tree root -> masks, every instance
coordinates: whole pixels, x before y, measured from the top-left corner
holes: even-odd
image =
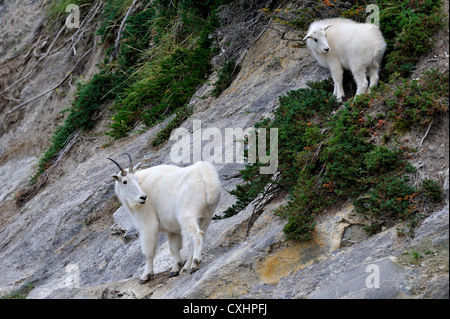
[[[83,59],[90,53],[91,53],[96,45],[94,42],[94,46],[90,49],[79,59],[75,65],[60,82],[51,88],[42,93],[41,93],[34,97],[14,107],[14,108],[7,112],[5,116],[0,123],[0,129],[3,125],[3,124],[9,116],[10,115],[16,111],[20,109],[29,103],[34,101],[47,94],[53,91],[64,83],[67,79],[78,66]]]
[[[47,181],[50,174],[58,164],[61,160],[65,154],[67,154],[74,144],[76,143],[80,130],[74,132],[67,138],[66,143],[64,147],[58,154],[57,158],[53,161],[51,165],[40,177],[36,183],[29,187],[18,192],[16,199],[16,204],[19,208],[22,206],[36,195],[39,190],[45,183]]]

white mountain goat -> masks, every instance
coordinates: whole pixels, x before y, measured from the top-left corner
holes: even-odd
[[[379,28],[375,24],[367,23],[358,23],[349,19],[333,18],[313,22],[310,26],[304,40],[312,54],[321,66],[329,68],[334,82],[334,95],[340,102],[344,96],[343,83],[343,68],[351,71],[356,82],[357,86],[356,96],[357,95],[366,93],[367,89],[377,84],[379,77],[378,75],[381,63],[386,47],[386,43]],[[367,75],[370,80],[370,86],[367,79]]]
[[[129,158],[130,163],[128,169],[124,169],[115,161],[111,159],[120,169],[119,173],[112,176],[115,180],[115,193],[121,202],[131,214],[135,226],[139,233],[141,249],[146,258],[146,265],[139,282],[142,284],[148,282],[154,276],[153,263],[158,241],[158,232],[167,232],[170,251],[174,258],[174,263],[170,273],[170,277],[178,275],[183,264],[180,254],[182,246],[182,236],[190,240],[189,256],[181,272],[190,269],[191,273],[197,270],[201,260],[201,252],[205,233],[209,225],[215,209],[221,197],[221,184],[217,173],[212,163],[198,162],[185,168],[169,165],[161,165],[137,171],[140,163],[133,167],[131,156],[125,153]]]

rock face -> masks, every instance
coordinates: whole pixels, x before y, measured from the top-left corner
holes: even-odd
[[[41,1],[35,0],[27,1],[13,0],[3,1],[0,1],[0,31],[0,43],[3,43],[0,47],[0,58],[6,55],[10,52],[10,54],[15,53],[9,51],[16,51],[21,49],[20,42],[30,37],[35,29],[42,21],[41,9],[43,5]]]
[[[305,243],[287,242],[282,230],[286,222],[272,213],[285,199],[269,204],[249,229],[248,223],[253,211],[253,206],[231,218],[212,221],[208,231],[200,270],[191,275],[186,273],[169,279],[168,274],[172,261],[165,235],[161,234],[155,265],[156,278],[144,285],[138,285],[138,279],[144,267],[144,258],[140,251],[138,236],[128,212],[115,199],[111,175],[117,170],[106,158],[112,157],[122,162],[121,154],[128,152],[145,167],[172,162],[170,154],[176,141],[170,141],[157,150],[150,143],[164,123],[141,134],[122,139],[110,147],[100,148],[101,142],[80,141],[61,169],[53,175],[42,190],[18,211],[0,224],[0,295],[30,283],[34,286],[27,298],[448,298],[448,206],[427,218],[417,230],[414,239],[398,236],[395,227],[369,238],[361,229],[369,222],[355,213],[352,205],[347,203],[319,217],[313,241]],[[195,113],[181,125],[193,135],[200,132],[193,120],[201,121],[201,129],[217,128],[223,137],[226,128],[247,128],[271,114],[278,104],[278,96],[290,90],[305,87],[308,81],[319,81],[329,76],[328,71],[318,67],[306,49],[293,47],[290,42],[282,41],[275,32],[267,30],[249,50],[242,64],[242,68],[232,85],[218,98],[197,98],[208,93],[208,85],[201,87],[192,101]],[[29,152],[24,148],[15,156],[5,155],[13,150],[13,141],[29,135],[27,127],[33,120],[33,112],[45,113],[46,103],[36,101],[24,115],[24,119],[0,136],[3,146],[0,181],[17,180],[24,185],[35,164],[37,145]],[[222,198],[216,211],[218,215],[233,203],[234,198],[228,193],[241,180],[235,176],[242,163],[225,163],[224,157],[214,157],[223,187]],[[4,202],[20,185],[10,185],[9,190],[0,192],[0,201]],[[232,141],[221,140],[222,154],[235,148]],[[48,119],[42,119],[39,125],[44,126],[55,119],[59,109],[55,107]],[[29,84],[47,75],[43,69],[31,78]],[[207,148],[214,142],[206,135],[201,148]],[[7,205],[1,205],[1,214],[6,214]],[[92,66],[99,61],[92,59],[86,64]],[[182,249],[182,257],[187,258],[187,249]],[[24,170],[17,179],[18,166]],[[17,91],[21,99],[25,93]]]

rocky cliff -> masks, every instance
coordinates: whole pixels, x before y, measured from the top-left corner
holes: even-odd
[[[118,158],[126,151],[145,167],[171,163],[170,152],[175,142],[170,140],[157,149],[150,144],[166,121],[142,132],[137,127],[134,133],[113,143],[102,134],[108,115],[103,113],[94,130],[79,135],[50,174],[44,186],[23,207],[17,207],[14,199],[20,188],[25,187],[34,171],[41,153],[49,147],[49,137],[65,116],[60,112],[69,106],[75,92],[75,80],[81,76],[88,79],[97,71],[96,64],[105,57],[94,33],[87,33],[72,47],[74,30],[65,30],[51,48],[53,39],[41,31],[45,5],[38,1],[0,1],[0,92],[19,80],[18,84],[0,96],[0,114],[2,121],[0,141],[0,295],[29,288],[28,298],[448,298],[448,155],[440,154],[448,151],[448,116],[432,127],[423,141],[424,131],[409,133],[408,138],[417,145],[422,141],[415,165],[442,181],[445,197],[441,206],[429,215],[416,230],[413,238],[398,233],[399,224],[370,237],[362,230],[369,220],[356,213],[351,202],[344,202],[319,216],[312,241],[306,242],[286,241],[283,229],[286,222],[272,212],[285,202],[285,197],[274,200],[257,216],[253,216],[254,205],[228,219],[213,220],[207,233],[203,261],[199,271],[168,279],[168,272],[172,261],[165,235],[160,234],[158,252],[155,261],[156,278],[144,285],[137,284],[145,263],[130,216],[115,198],[111,175],[116,171],[106,157]],[[329,77],[328,71],[318,66],[307,50],[282,40],[277,32],[268,27],[254,42],[243,57],[240,70],[229,88],[216,98],[209,96],[210,84],[201,85],[190,102],[194,113],[180,125],[191,133],[199,129],[218,128],[224,137],[225,128],[247,128],[271,114],[278,105],[278,97],[290,90],[306,87],[307,81],[319,81]],[[215,161],[223,185],[222,198],[217,209],[217,215],[235,202],[235,198],[228,193],[242,180],[237,173],[245,165]],[[421,61],[419,69],[439,67],[448,69],[448,41],[438,37],[436,49]],[[56,89],[32,101],[28,101],[60,83],[72,69],[74,73]],[[232,141],[223,140],[222,147],[224,151],[235,148]],[[201,120],[201,128],[193,126],[194,120]],[[91,48],[90,54],[80,63],[80,59]],[[449,35],[447,27],[439,35]],[[181,255],[186,258],[185,248]]]

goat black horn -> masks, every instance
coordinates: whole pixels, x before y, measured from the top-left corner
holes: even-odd
[[[122,176],[126,176],[127,174],[127,172],[114,160],[110,158],[106,158],[110,160],[117,165],[121,172],[121,174]]]
[[[129,165],[129,172],[132,173],[133,173],[133,166],[132,159],[130,155],[131,154],[125,153],[122,155],[127,155],[129,159],[130,164]]]

